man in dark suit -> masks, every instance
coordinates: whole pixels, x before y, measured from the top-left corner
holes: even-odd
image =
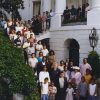
[[[63,13],[64,19],[65,22],[69,22],[70,20],[70,11],[68,7],[69,6],[67,6]]]
[[[68,78],[64,77],[64,72],[62,72],[64,71],[60,72],[60,75],[57,82],[58,83],[57,86],[57,91],[56,100],[65,100],[66,92],[67,86],[68,84],[67,79]]]

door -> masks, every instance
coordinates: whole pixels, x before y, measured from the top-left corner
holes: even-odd
[[[79,44],[78,43],[75,39],[71,39],[69,49],[69,59],[71,59],[74,63],[74,65],[79,66]]]

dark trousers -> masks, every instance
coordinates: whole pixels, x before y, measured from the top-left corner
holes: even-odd
[[[87,100],[87,98],[82,96],[80,96],[79,100]]]
[[[28,56],[26,51],[24,49],[24,55],[25,63],[29,64],[28,63]]]
[[[90,96],[89,95],[88,100],[98,100],[97,97],[98,96]]]
[[[50,20],[49,18],[46,22],[46,29],[50,29]]]
[[[66,95],[66,91],[63,90],[65,89],[62,89],[58,90],[58,91],[56,95],[56,100],[65,100]]]

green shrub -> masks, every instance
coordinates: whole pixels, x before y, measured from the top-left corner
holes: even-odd
[[[88,56],[88,61],[90,64],[93,70],[93,73],[95,77],[100,77],[100,62],[98,53],[95,51],[91,51]]]
[[[0,27],[0,86],[3,88],[0,88],[3,94],[6,90],[7,93],[6,94],[20,93],[26,95],[27,97],[27,98],[29,97],[34,99],[28,99],[29,100],[38,100],[38,95],[36,79],[34,76],[34,74],[32,70],[29,66],[25,64],[24,59],[23,53],[22,49],[16,48],[11,42],[7,36],[4,36],[4,29],[3,31]],[[6,84],[7,85],[3,85],[2,82],[5,82]]]

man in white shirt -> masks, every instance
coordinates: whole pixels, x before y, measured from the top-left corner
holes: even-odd
[[[5,23],[6,25],[7,26],[7,22],[3,19],[2,18],[1,25],[5,30]],[[6,27],[6,28],[7,28],[7,27]]]
[[[33,69],[37,67],[36,66],[38,62],[38,61],[34,53],[33,52],[31,56],[33,57],[29,58],[29,64]]]
[[[34,43],[30,43],[30,45],[27,49],[28,58],[30,58],[32,53],[35,53],[35,45],[32,44]]]
[[[29,32],[30,30],[30,36],[32,33],[33,38],[36,39],[35,35],[30,27]]]
[[[43,84],[42,82],[41,91],[41,100],[48,100],[48,96],[49,90],[48,86],[49,88],[48,80],[47,76],[44,80]]]
[[[43,46],[43,51],[42,49],[43,55],[43,56],[47,56],[49,52],[47,48],[45,47],[47,46]]]
[[[49,73],[47,70],[46,64],[45,66],[44,64],[43,71],[42,70],[39,74],[39,81],[40,83],[44,83],[44,79],[47,77],[48,78],[48,82],[50,82],[50,78]]]
[[[19,30],[21,33],[23,28],[19,25],[21,24],[17,24],[17,26],[15,28],[17,33]]]
[[[25,34],[27,37],[27,39],[30,38],[30,32],[28,28],[27,27],[27,32],[26,30]]]
[[[38,58],[39,55],[39,53],[42,49],[43,51],[43,44],[42,46],[41,41],[37,41],[39,42],[36,44],[36,55]]]
[[[28,39],[26,40],[28,41],[24,42],[24,43],[22,47],[23,47],[24,51],[24,56],[26,64],[28,64],[28,58],[27,49],[30,45],[30,43]]]
[[[51,8],[50,12],[50,16],[53,17],[54,15],[54,13]]]
[[[24,49],[30,46],[30,43],[28,38],[26,42],[24,42],[23,47]]]
[[[87,19],[87,14],[89,10],[90,12],[90,7],[88,3],[86,3],[85,14],[85,15]]]
[[[60,73],[57,83],[57,91],[58,89],[57,96],[57,100],[65,100],[66,95],[67,83],[68,85],[67,80],[68,79],[64,76],[64,72],[63,71],[61,72]]]

